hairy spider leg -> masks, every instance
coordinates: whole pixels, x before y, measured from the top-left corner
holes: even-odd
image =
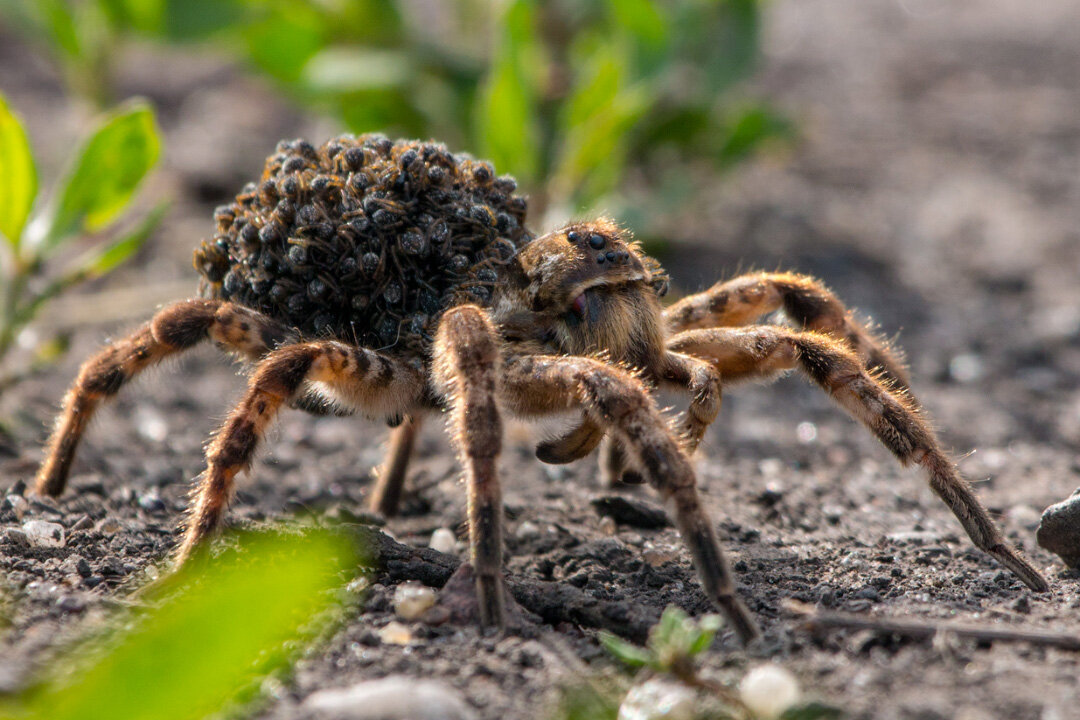
[[[905,466],[916,462],[927,474],[930,487],[950,508],[976,546],[999,560],[1033,590],[1043,593],[1049,589],[1048,583],[1035,568],[1008,544],[950,458],[946,455],[917,402],[908,392],[895,392],[865,368],[863,362],[841,342],[822,333],[797,331],[786,327],[765,325],[737,328],[720,328],[687,331],[670,338],[668,347],[711,362],[725,380],[773,379],[786,370],[797,369],[822,388],[853,417],[866,426]]]
[[[450,409],[448,427],[465,474],[471,563],[475,574],[481,624],[505,629],[506,614],[502,572],[503,530],[503,507],[497,465],[502,443],[502,424],[498,405],[501,364],[499,339],[493,323],[484,311],[472,304],[453,308],[445,313],[436,332],[433,371],[434,382],[446,399]]]
[[[397,514],[402,496],[408,468],[423,421],[423,414],[418,412],[406,416],[400,425],[392,430],[385,460],[376,473],[376,482],[369,499],[369,509],[386,517],[391,517]]]
[[[841,301],[818,278],[792,273],[752,273],[722,282],[703,292],[687,296],[665,310],[665,319],[672,333],[711,327],[747,325],[770,313],[781,310],[803,329],[825,333],[846,343],[864,362],[865,367],[877,370],[893,389],[906,388],[910,383],[900,354],[883,340],[857,321]]]
[[[160,311],[147,323],[126,337],[107,346],[83,363],[76,379],[66,396],[45,451],[45,458],[36,476],[34,488],[37,493],[56,497],[63,492],[80,441],[99,405],[116,395],[123,386],[143,371],[170,356],[183,352],[208,339],[248,359],[256,359],[290,336],[291,332],[275,321],[253,310],[219,300],[193,299],[171,304]]]
[[[251,466],[258,444],[281,409],[308,388],[329,400],[379,418],[407,413],[417,402],[425,385],[421,372],[413,365],[370,350],[335,341],[320,341],[285,346],[272,352],[259,362],[249,381],[247,391],[208,445],[206,455],[207,467],[196,487],[184,538],[177,556],[177,564],[182,563],[202,540],[219,528],[233,490],[235,475]]]
[[[843,303],[819,279],[795,273],[751,273],[718,283],[706,291],[686,296],[665,310],[664,316],[669,330],[673,333],[702,328],[749,325],[770,313],[781,310],[803,329],[824,333],[846,343],[875,375],[895,392],[909,387],[909,379],[900,353],[881,338],[856,320]],[[622,482],[636,482],[638,478],[632,469],[624,471],[625,461],[615,442],[608,442],[605,447],[601,463],[601,474],[610,485],[621,476]],[[687,415],[695,413],[692,404]],[[687,387],[693,397],[694,387]]]
[[[689,549],[706,594],[724,613],[742,640],[749,641],[758,636],[757,626],[735,592],[733,578],[711,522],[700,501],[691,464],[644,384],[631,373],[591,358],[522,355],[509,357],[504,364],[503,385],[507,406],[521,416],[535,416],[579,408],[595,423],[614,433],[635,465],[671,508],[679,531]]]

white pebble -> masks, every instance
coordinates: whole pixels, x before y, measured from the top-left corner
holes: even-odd
[[[12,509],[18,520],[22,520],[23,517],[29,509],[29,504],[27,500],[20,495],[12,494],[8,494],[5,499],[7,503]]]
[[[412,640],[412,634],[408,627],[393,620],[377,632],[382,642],[395,645],[408,645]]]
[[[42,547],[63,547],[65,543],[65,532],[62,525],[41,520],[31,520],[24,523],[22,527],[30,544]]]
[[[981,378],[983,374],[984,370],[983,362],[979,356],[974,354],[962,354],[956,356],[950,361],[949,368],[949,374],[957,381],[961,383],[971,383]]]
[[[149,406],[138,406],[134,414],[134,420],[138,434],[149,441],[160,442],[165,440],[169,433],[168,423],[164,415]]]
[[[526,521],[520,523],[515,533],[515,537],[519,540],[531,540],[539,537],[541,533],[540,528],[532,522]]]
[[[803,444],[808,444],[812,443],[817,439],[818,431],[814,423],[805,421],[798,424],[796,428],[796,435],[799,442]]]
[[[434,590],[415,582],[407,582],[398,586],[395,590],[393,601],[395,613],[404,620],[416,620],[435,604],[436,596]]]
[[[618,714],[618,720],[692,720],[695,715],[695,693],[685,685],[659,678],[653,678],[632,688],[621,703]]]
[[[764,664],[751,669],[739,684],[740,696],[744,704],[764,720],[775,720],[781,716],[783,712],[797,703],[800,698],[800,691],[797,679],[786,668],[773,664]]]
[[[455,552],[457,543],[454,533],[449,528],[438,528],[432,534],[429,544],[430,548],[442,553],[451,554]]]
[[[392,676],[378,680],[362,682],[349,687],[321,690],[310,695],[302,704],[302,709],[309,712],[302,717],[314,717],[329,720],[396,720],[403,717],[412,720],[472,720],[476,716],[466,704],[459,693],[444,683],[401,676]]]

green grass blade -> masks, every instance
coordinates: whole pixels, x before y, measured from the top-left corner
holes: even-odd
[[[535,10],[530,0],[515,0],[506,11],[502,23],[502,40],[489,74],[479,94],[476,115],[479,147],[500,172],[510,172],[526,182],[536,178],[539,168],[538,146],[539,134],[536,122],[537,89],[530,68],[536,64],[534,56],[538,42],[535,36]]]
[[[43,250],[55,249],[66,238],[82,232],[96,232],[106,227],[125,209],[142,180],[157,161],[161,150],[161,142],[151,107],[144,101],[131,101],[111,114],[85,144],[62,185],[59,199],[54,207],[50,225],[43,242]]]
[[[28,138],[25,129],[19,119],[9,107],[4,97],[0,93],[0,232],[13,248],[17,248],[23,229],[37,193],[37,174]]]
[[[356,568],[356,555],[344,539],[329,532],[310,532],[303,538],[266,534],[241,536],[240,551],[230,551],[195,568],[190,563],[177,580],[178,589],[157,608],[135,619],[133,631],[102,645],[110,648],[89,668],[40,687],[24,698],[20,708],[0,708],[0,715],[55,720],[193,720],[211,715],[252,688],[253,682],[266,673],[286,665],[291,655],[286,647],[311,636],[313,620],[333,605],[333,590],[339,586],[341,573]]]
[[[632,667],[641,667],[653,663],[654,655],[646,649],[626,641],[607,631],[601,631],[598,636],[599,642],[610,654],[621,662]]]

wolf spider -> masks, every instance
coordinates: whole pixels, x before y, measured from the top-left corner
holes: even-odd
[[[536,455],[547,463],[569,462],[593,451],[607,435],[603,463],[608,478],[644,479],[666,500],[708,597],[723,611],[744,642],[757,636],[756,624],[735,593],[732,574],[698,494],[690,456],[719,412],[722,385],[749,379],[771,379],[791,369],[801,371],[872,432],[902,463],[922,466],[933,491],[952,509],[974,543],[1006,566],[1034,591],[1047,591],[1047,582],[1003,537],[942,448],[907,387],[905,372],[891,351],[855,321],[840,302],[815,279],[793,274],[758,273],[735,278],[662,309],[656,285],[663,277],[659,267],[614,222],[601,220],[573,224],[526,243],[500,271],[489,303],[464,303],[442,310],[429,355],[393,354],[337,340],[300,341],[295,331],[272,317],[224,300],[203,298],[178,302],[159,311],[150,322],[85,362],[67,396],[35,483],[37,492],[57,496],[63,489],[79,441],[96,407],[146,368],[208,339],[255,363],[246,393],[211,440],[177,561],[181,562],[221,524],[238,473],[250,466],[257,446],[279,411],[311,392],[330,402],[376,417],[401,419],[372,499],[374,509],[390,514],[395,509],[415,435],[424,415],[444,410],[467,482],[469,538],[482,624],[503,627],[507,613],[502,586],[503,520],[497,461],[502,447],[502,413],[528,419],[578,409],[582,420],[563,436],[541,442]],[[650,395],[653,386],[672,386],[689,392],[689,408],[673,429]],[[797,327],[754,324],[763,316],[782,309]]]

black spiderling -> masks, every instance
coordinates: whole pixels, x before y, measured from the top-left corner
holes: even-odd
[[[404,352],[424,351],[434,333],[433,323],[443,309],[462,302],[487,303],[499,275],[496,269],[532,238],[525,228],[526,200],[513,194],[518,184],[509,176],[496,176],[494,166],[464,154],[453,155],[441,144],[390,140],[380,135],[340,136],[317,148],[301,140],[283,141],[267,160],[260,184],[248,184],[234,202],[214,210],[217,235],[195,250],[195,267],[205,279],[202,292],[250,307],[298,329],[303,336],[332,337],[349,342],[359,338]]]

